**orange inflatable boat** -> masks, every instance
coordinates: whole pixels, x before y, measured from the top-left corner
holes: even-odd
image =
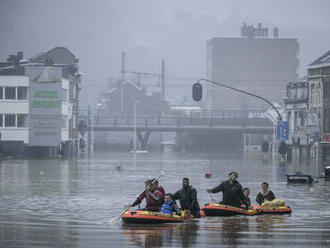
[[[181,216],[174,214],[173,215],[164,213],[147,211],[138,210],[136,211],[126,211],[121,217],[123,222],[128,224],[132,223],[137,224],[151,224],[170,223],[176,223],[183,222],[184,220]]]
[[[257,214],[291,214],[292,210],[289,206],[285,206],[271,207],[265,207],[254,205],[251,207],[259,213]]]
[[[212,203],[211,204],[207,204],[203,207],[201,209],[205,214],[207,216],[225,216],[242,215],[246,215],[250,216],[258,214],[258,213],[256,210],[252,209],[247,210],[240,208],[235,207],[227,205]]]

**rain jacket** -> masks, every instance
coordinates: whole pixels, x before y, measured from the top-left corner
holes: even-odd
[[[182,210],[189,210],[195,217],[199,217],[200,208],[199,205],[197,198],[197,193],[196,189],[195,189],[189,185],[187,188],[183,188],[178,191],[173,195],[172,199],[175,201],[175,200],[179,200],[180,201],[180,205]]]
[[[133,207],[141,203],[144,198],[146,199],[146,204],[145,209],[149,211],[154,211],[158,212],[161,206],[164,202],[164,196],[163,194],[160,190],[156,189],[152,190],[154,191],[149,191],[147,194],[146,191],[145,191],[140,194],[136,200],[132,205]]]
[[[181,212],[177,205],[176,205],[175,201],[172,200],[167,203],[162,204],[161,208],[159,212],[165,213],[168,214],[172,214],[173,212],[177,212],[175,213],[180,214]]]
[[[229,180],[221,182],[222,183],[217,186],[212,189],[211,190],[212,193],[216,193],[221,191],[223,194],[223,198],[220,204],[230,205],[233,206],[241,208],[240,207],[244,200],[244,196],[241,184],[237,181],[235,180],[231,185],[230,180]]]

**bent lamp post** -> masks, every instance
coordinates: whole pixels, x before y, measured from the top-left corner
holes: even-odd
[[[193,83],[193,88],[192,95],[194,100],[196,101],[200,101],[202,98],[202,86],[200,82],[203,81],[209,82],[209,83],[213,84],[226,88],[249,95],[253,97],[259,98],[267,103],[275,110],[278,115],[278,120],[281,121],[282,121],[282,117],[278,110],[270,101],[265,98],[260,96],[243,90],[237,89],[227,85],[220,83],[207,79],[198,79],[196,83],[194,85]]]
[[[193,83],[192,92],[192,96],[195,101],[200,101],[202,98],[202,91],[203,93],[201,81],[205,81],[218,86],[233,90],[262,100],[270,105],[276,112],[278,116],[278,124],[284,122],[282,117],[280,113],[276,107],[268,100],[265,98],[260,96],[243,90],[237,89],[227,85],[220,83],[207,79],[201,78],[203,79],[198,79],[196,83],[194,85]],[[285,133],[285,136],[281,138],[287,139],[288,135],[288,129],[285,131],[287,132],[281,131],[281,133]],[[273,145],[273,154],[272,156],[274,160],[275,158],[275,148]],[[273,133],[274,139],[274,145],[275,143],[275,124],[274,127],[274,135]]]

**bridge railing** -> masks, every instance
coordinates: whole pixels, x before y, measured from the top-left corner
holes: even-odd
[[[180,116],[171,117],[167,116],[157,117],[143,116],[136,116],[136,126],[142,126],[146,127],[151,126],[211,126],[247,126],[270,126],[273,124],[266,118],[218,118],[220,117],[212,118],[186,117]],[[114,126],[112,127],[121,126],[133,126],[134,120],[132,116],[125,117],[107,116],[98,116],[94,118],[94,126]]]

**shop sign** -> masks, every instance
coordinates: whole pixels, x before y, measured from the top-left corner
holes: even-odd
[[[330,133],[325,133],[324,132],[322,141],[328,143],[330,143]]]
[[[29,123],[29,146],[57,146],[61,143],[62,105],[62,81],[61,76],[62,70],[61,68],[47,67],[26,67],[26,74],[30,77],[29,98],[29,110],[30,114]]]

